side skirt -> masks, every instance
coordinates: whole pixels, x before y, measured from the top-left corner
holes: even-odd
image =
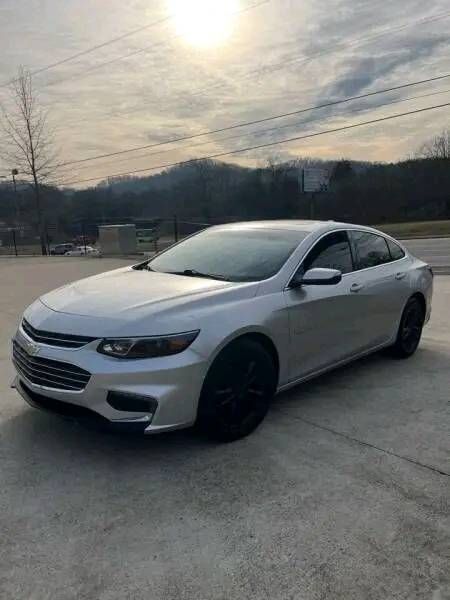
[[[393,341],[391,339],[389,342],[381,344],[375,347],[353,356],[342,360],[334,364],[325,367],[282,385],[278,387],[276,394],[283,392],[302,383],[320,376],[321,375],[339,368],[345,365],[356,361],[364,357],[377,352],[392,345]]]

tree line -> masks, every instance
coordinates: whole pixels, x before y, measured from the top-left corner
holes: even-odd
[[[42,184],[40,198],[42,215],[46,226],[60,237],[72,236],[79,232],[82,222],[86,226],[102,223],[142,221],[160,219],[170,219],[176,214],[180,220],[209,223],[240,219],[315,218],[339,220],[364,224],[422,220],[434,220],[450,218],[450,158],[438,157],[416,157],[394,164],[360,164],[344,159],[333,163],[307,162],[330,170],[329,190],[314,194],[302,194],[299,175],[304,160],[278,164],[274,163],[255,169],[243,168],[235,165],[210,161],[203,161],[177,167],[152,177],[141,179],[130,178],[105,182],[98,186],[83,190],[64,190]],[[34,191],[21,186],[15,194],[11,184],[3,183],[0,187],[0,221],[5,226],[13,227],[20,213],[20,224],[37,229]]]
[[[431,140],[425,141],[416,153],[406,160],[395,163],[366,163],[348,160],[325,161],[301,158],[287,162],[270,159],[259,168],[246,168],[233,164],[210,160],[195,160],[147,177],[125,177],[106,180],[91,188],[80,190],[59,188],[45,183],[57,156],[46,123],[46,115],[40,108],[32,87],[31,76],[27,71],[21,69],[11,86],[13,109],[0,117],[4,135],[0,143],[0,153],[5,161],[18,168],[12,182],[0,178],[0,233],[11,228],[19,228],[23,236],[38,237],[44,251],[46,236],[57,242],[78,235],[86,228],[93,236],[99,223],[150,222],[169,220],[175,215],[182,221],[212,223],[243,219],[315,218],[372,224],[405,221],[446,219],[450,217],[450,131],[443,131]],[[320,168],[328,173],[328,189],[319,193],[302,193],[301,172],[303,168]]]

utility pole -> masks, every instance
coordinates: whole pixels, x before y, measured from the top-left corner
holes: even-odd
[[[177,215],[174,215],[173,219],[173,223],[174,241],[177,242],[178,242],[178,220]]]
[[[16,169],[12,169],[11,173],[13,181],[14,191],[16,194],[17,190],[16,184],[16,180],[15,178],[17,174],[18,176],[18,170]]]
[[[81,223],[82,237],[82,241],[83,243],[85,256],[87,255],[86,240],[85,223],[83,219],[82,219]]]
[[[315,192],[313,192],[311,193],[310,204],[310,219],[313,220],[314,220],[315,216]]]
[[[13,228],[11,232],[12,233],[12,237],[14,248],[16,258],[18,255],[16,239],[16,232]]]
[[[14,168],[11,172],[13,183],[15,201],[16,217],[16,225],[18,226],[20,222],[20,211],[19,202],[18,198],[17,191],[16,177],[19,173],[18,169]]]

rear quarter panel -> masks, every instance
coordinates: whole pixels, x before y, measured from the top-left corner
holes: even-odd
[[[410,273],[411,290],[412,294],[420,292],[424,296],[426,304],[426,309],[425,322],[427,323],[431,316],[433,292],[433,276],[429,266],[424,262],[412,256],[411,257],[412,263]]]

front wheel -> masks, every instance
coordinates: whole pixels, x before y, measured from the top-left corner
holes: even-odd
[[[221,352],[213,363],[207,375],[200,397],[197,424],[201,430],[209,436],[222,441],[233,441],[249,435],[262,421],[266,415],[276,388],[276,371],[272,356],[259,344],[247,338],[232,343]]]
[[[416,298],[411,298],[408,302],[403,312],[396,341],[392,349],[395,356],[399,358],[408,358],[416,352],[421,338],[425,317],[423,307],[420,301]]]

